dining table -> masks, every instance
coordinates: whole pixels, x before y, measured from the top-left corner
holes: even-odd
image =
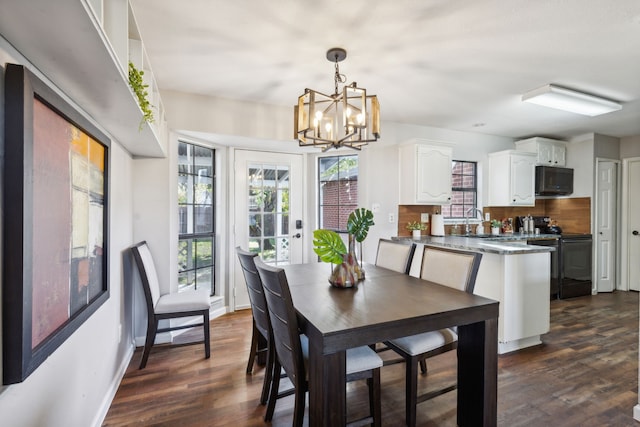
[[[498,302],[492,300],[370,264],[364,264],[365,278],[352,288],[338,288],[329,284],[330,264],[317,262],[283,266],[286,275],[301,331],[309,338],[308,374],[309,390],[309,426],[344,426],[346,422],[346,350],[415,334],[457,326],[458,336],[457,361],[457,426],[495,426],[497,422],[497,344]]]

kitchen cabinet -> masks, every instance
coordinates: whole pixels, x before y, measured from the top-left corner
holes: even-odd
[[[507,150],[489,154],[489,167],[488,206],[535,206],[535,176],[536,154],[517,150]]]
[[[537,164],[540,165],[562,167],[566,166],[566,146],[564,141],[555,140],[546,138],[535,137],[524,140],[518,141],[515,143],[518,150],[536,153],[537,155]]]
[[[447,145],[410,144],[400,146],[399,156],[400,160],[399,199],[401,205],[423,204],[436,205],[443,205],[450,204],[452,195],[451,180],[452,148]]]

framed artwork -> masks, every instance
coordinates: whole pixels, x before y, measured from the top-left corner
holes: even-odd
[[[22,382],[109,298],[108,275],[108,197],[110,140],[85,117],[25,67],[8,63],[5,72],[5,150],[3,196],[3,268],[2,291],[3,384]]]

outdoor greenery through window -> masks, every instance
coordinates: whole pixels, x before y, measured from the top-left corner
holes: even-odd
[[[194,289],[208,289],[211,295],[215,295],[215,278],[214,269],[215,251],[214,190],[215,168],[215,150],[188,143],[180,142],[178,149],[178,199],[179,219],[178,276],[179,292]]]
[[[461,219],[466,217],[466,212],[472,208],[476,208],[477,198],[477,162],[461,161],[454,160],[452,163],[452,201],[450,205],[442,206],[442,214],[445,219]]]
[[[358,200],[358,155],[345,155],[341,156],[322,157],[318,158],[319,206],[319,228],[329,229],[340,232],[346,232],[348,215],[357,208]]]

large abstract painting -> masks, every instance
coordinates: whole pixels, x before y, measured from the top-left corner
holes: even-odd
[[[109,296],[107,269],[109,140],[87,119],[23,66],[8,64],[5,75],[5,135],[3,273],[3,383],[8,384],[23,381],[85,321]]]

